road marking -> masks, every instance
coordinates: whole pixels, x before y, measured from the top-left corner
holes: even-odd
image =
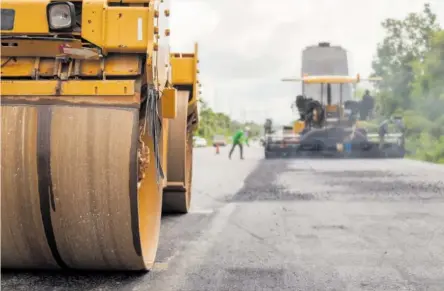
[[[237,205],[236,203],[230,203],[221,208],[216,211],[209,209],[196,209],[196,211],[211,211],[216,213],[209,226],[207,231],[205,231],[201,239],[191,241],[186,249],[186,256],[178,256],[177,253],[160,262],[155,263],[152,269],[155,272],[163,272],[169,269],[169,263],[173,264],[172,259],[176,258],[174,265],[181,266],[178,268],[174,268],[174,280],[166,280],[162,282],[158,289],[159,290],[166,291],[181,290],[178,285],[186,284],[189,270],[193,269],[204,264],[206,258],[209,252],[220,239],[220,235],[228,223],[228,219],[236,209]]]
[[[167,262],[156,262],[154,265],[152,270],[155,271],[164,271],[168,269],[168,267],[169,263]]]
[[[214,213],[214,209],[193,209],[195,210],[191,210],[190,213],[195,214],[209,214]]]
[[[152,269],[154,271],[163,271],[167,270],[169,266],[169,262],[176,257],[179,253],[179,251],[177,249],[172,255],[168,257],[161,261],[155,262]]]

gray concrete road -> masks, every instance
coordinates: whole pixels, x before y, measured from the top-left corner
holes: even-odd
[[[152,272],[143,274],[119,273],[18,273],[2,272],[1,290],[147,290],[166,291],[247,290],[411,290],[444,291],[444,167],[406,160],[263,160],[261,148],[246,148],[246,160],[240,161],[236,152],[232,160],[227,159],[228,148],[221,148],[221,155],[215,155],[212,148],[196,149],[192,209],[188,215],[163,218],[161,241],[156,267]]]

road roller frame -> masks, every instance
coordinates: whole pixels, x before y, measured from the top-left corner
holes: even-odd
[[[14,0],[2,0],[1,113],[1,162],[2,268],[47,269],[148,270],[153,266],[158,246],[161,219],[163,190],[168,183],[168,160],[170,147],[169,120],[173,123],[181,115],[180,97],[184,94],[172,85],[168,26],[169,0],[90,0],[86,1]],[[56,24],[57,11],[64,11],[71,21]]]
[[[168,149],[168,157],[167,170],[168,182],[164,189],[163,204],[163,213],[187,213],[190,207],[191,197],[192,176],[193,136],[194,132],[197,128],[199,119],[198,106],[199,89],[198,72],[198,46],[196,42],[194,46],[194,53],[171,53],[170,56],[172,85],[177,89],[179,93],[177,97],[177,117],[169,122]]]

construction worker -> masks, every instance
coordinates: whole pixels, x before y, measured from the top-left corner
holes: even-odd
[[[240,158],[243,159],[244,159],[243,154],[243,143],[246,143],[249,148],[248,137],[248,136],[250,129],[249,127],[245,127],[245,129],[243,130],[238,130],[234,135],[232,139],[232,147],[229,153],[229,158],[230,160],[236,146],[239,146],[240,150]]]
[[[366,90],[361,102],[360,114],[361,120],[367,120],[369,116],[370,118],[371,116],[371,114],[374,108],[374,98],[370,95],[370,91],[368,90]]]

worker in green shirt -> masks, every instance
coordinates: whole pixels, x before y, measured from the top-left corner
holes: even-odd
[[[245,127],[245,129],[243,130],[238,130],[234,135],[232,139],[232,147],[229,153],[230,160],[236,146],[239,146],[240,150],[240,158],[243,159],[244,159],[243,154],[243,145],[245,142],[249,148],[248,138],[248,134],[250,130],[249,127]]]

